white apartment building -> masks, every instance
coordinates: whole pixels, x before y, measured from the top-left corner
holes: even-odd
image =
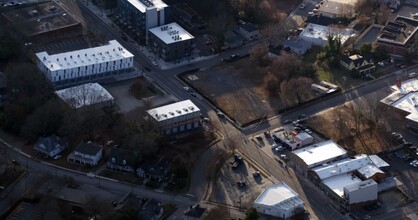
[[[133,61],[134,55],[120,45],[121,44],[115,40],[110,40],[109,44],[97,47],[62,53],[50,55],[45,51],[36,54],[38,67],[45,74],[46,78],[56,86],[61,86],[73,84],[78,84],[82,82],[89,82],[133,71]]]
[[[190,100],[186,100],[171,104],[148,110],[147,113],[156,121],[158,125],[161,129],[163,133],[168,135],[193,129],[199,127],[200,117],[200,109]]]

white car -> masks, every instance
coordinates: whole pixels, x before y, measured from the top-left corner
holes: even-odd
[[[184,89],[184,90],[188,92],[190,91],[190,88],[186,86],[182,88]]]
[[[57,159],[61,158],[61,155],[57,155],[56,156],[55,155],[53,159],[55,160],[59,160]]]
[[[413,78],[417,77],[417,73],[413,72],[409,73],[408,74],[408,78]]]
[[[153,62],[152,60],[152,65],[157,66],[158,64],[158,62],[154,60]]]
[[[279,146],[275,148],[276,153],[277,152],[280,152],[284,150],[285,149],[281,146]]]
[[[410,165],[413,166],[417,164],[418,164],[418,160],[414,160],[410,162]]]
[[[305,132],[309,134],[312,134],[312,131],[309,129],[305,129]]]
[[[274,142],[271,146],[273,150],[274,149],[278,147],[279,146],[275,143]]]
[[[314,14],[314,12],[308,12],[309,17],[310,16],[313,16]]]

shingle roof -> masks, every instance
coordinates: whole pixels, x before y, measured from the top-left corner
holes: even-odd
[[[83,154],[90,155],[96,155],[102,148],[102,147],[95,144],[91,142],[86,142],[88,143],[82,143],[74,150]]]
[[[108,162],[109,162],[115,165],[124,166],[132,166],[134,157],[133,152],[126,150],[118,148],[112,148],[109,155]],[[123,161],[127,161],[126,162],[124,165]]]
[[[66,141],[55,135],[52,135],[48,137],[40,137],[37,141],[34,146],[35,149],[38,149],[43,150],[47,152],[50,152],[61,146],[63,146],[67,145]]]
[[[255,26],[250,23],[246,22],[248,23],[241,24],[240,27],[248,32],[252,32],[258,30]]]

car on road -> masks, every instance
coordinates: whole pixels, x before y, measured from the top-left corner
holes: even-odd
[[[301,4],[299,8],[302,10],[306,7],[305,4]]]
[[[230,56],[230,60],[235,60],[239,58],[240,58],[240,54],[233,54]]]
[[[314,14],[314,12],[310,11],[312,12],[308,12],[308,16],[313,16]]]
[[[57,155],[52,158],[55,160],[57,160],[61,158],[61,155]]]
[[[223,113],[219,112],[218,111],[217,116],[220,118],[224,118],[225,116]]]
[[[115,142],[113,140],[110,140],[106,142],[107,147],[108,146],[110,146]]]
[[[14,165],[20,165],[20,164],[17,160],[13,159],[14,160],[11,160]]]
[[[300,114],[298,117],[298,119],[302,119],[306,118],[306,114]]]
[[[188,92],[190,92],[191,91],[189,87],[186,86],[182,88],[184,89],[184,90]]]
[[[386,64],[382,61],[381,61],[377,63],[379,64],[377,65],[384,67],[385,65]]]
[[[312,134],[312,131],[309,129],[305,129],[304,131],[308,134]]]
[[[196,93],[192,92],[189,94],[193,97],[197,97]]]
[[[288,124],[292,123],[292,120],[288,119],[287,119],[283,121],[283,124],[287,125]]]

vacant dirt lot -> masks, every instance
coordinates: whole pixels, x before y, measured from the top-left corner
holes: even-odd
[[[278,110],[283,109],[283,104],[280,98],[279,94],[272,95],[266,90],[268,81],[262,68],[250,61],[249,57],[245,57],[232,62],[219,65],[211,69],[201,71],[182,76],[185,81],[210,100],[220,109],[230,117],[243,124],[259,119],[265,116],[269,117],[277,114]]]

